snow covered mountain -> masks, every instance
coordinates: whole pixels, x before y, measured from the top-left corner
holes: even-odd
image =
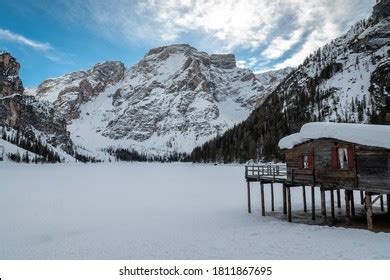
[[[243,123],[228,131],[221,137],[195,149],[192,154],[195,161],[240,161],[244,162],[250,159],[275,158],[280,158],[280,152],[277,147],[278,140],[289,134],[299,131],[302,125],[309,122],[323,121],[386,124],[390,123],[390,0],[381,0],[374,8],[373,14],[369,19],[358,22],[343,36],[334,40],[311,55],[298,68],[291,72],[267,99]]]
[[[51,102],[67,120],[73,142],[81,148],[92,152],[110,147],[132,148],[139,151],[146,151],[150,153],[161,154],[172,152],[189,152],[196,146],[222,133],[236,124],[246,119],[252,110],[262,104],[264,100],[292,69],[288,69],[256,75],[249,70],[237,68],[234,54],[212,55],[200,51],[188,45],[171,45],[150,50],[138,64],[126,70],[122,62],[105,62],[96,65],[90,70],[71,73],[61,77],[44,81],[37,89],[35,94],[39,99]]]

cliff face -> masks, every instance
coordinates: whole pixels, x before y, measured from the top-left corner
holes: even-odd
[[[8,53],[0,53],[0,97],[3,97],[18,93],[18,94],[22,94],[24,90],[22,83],[19,77],[19,72],[20,66],[18,62]]]
[[[44,135],[46,142],[50,144],[61,148],[72,155],[73,151],[73,145],[66,128],[66,123],[64,118],[56,112],[53,106],[49,103],[36,100],[35,97],[29,96],[23,94],[24,90],[19,74],[20,64],[8,53],[2,53],[0,56],[0,126],[7,126],[18,130],[32,141],[40,135]]]
[[[379,21],[390,16],[390,0],[382,0],[374,6],[373,14],[373,18],[375,21]]]

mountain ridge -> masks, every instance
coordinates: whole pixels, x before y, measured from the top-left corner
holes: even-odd
[[[291,133],[298,132],[303,124],[314,121],[352,122],[365,123],[390,124],[390,19],[385,10],[381,10],[382,6],[390,7],[390,2],[386,0],[374,7],[374,15],[368,19],[357,23],[343,36],[339,37],[310,55],[300,66],[289,74],[285,79],[267,98],[262,105],[255,109],[247,119],[224,134],[194,149],[192,153],[192,159],[196,162],[245,162],[252,159],[256,161],[267,160],[281,160],[283,156],[277,146],[279,139]]]
[[[208,54],[186,44],[178,44],[151,49],[137,64],[127,69],[121,62],[102,62],[88,70],[78,71],[56,78],[47,80],[41,83],[34,94],[38,99],[50,102],[66,118],[72,139],[80,148],[91,151],[112,147],[130,147],[140,151],[155,153],[158,149],[167,153],[176,152],[189,152],[197,145],[221,133],[247,117],[277,85],[291,69],[285,69],[257,76],[250,70],[237,68],[234,54]],[[262,82],[258,77],[263,77]]]

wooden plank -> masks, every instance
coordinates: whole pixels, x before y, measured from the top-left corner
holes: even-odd
[[[341,196],[340,189],[337,189],[336,193],[337,191],[337,207],[340,208],[341,208]]]
[[[287,185],[283,184],[283,214],[285,214],[286,216],[287,212],[287,193],[286,186]]]
[[[373,222],[372,215],[373,217],[372,204],[372,197],[370,193],[366,193],[366,204],[367,210],[366,214],[367,218],[367,226],[368,230],[373,230]]]
[[[261,204],[262,216],[265,216],[265,206],[264,191],[264,185],[261,181],[260,185],[261,189]]]
[[[248,213],[251,213],[251,202],[250,187],[250,183],[251,182],[247,181],[247,198],[248,202],[247,200],[248,206]]]
[[[272,182],[271,185],[271,208],[272,212],[276,211],[274,209],[274,187]]]
[[[315,220],[315,188],[313,185],[311,188],[311,198],[312,214],[312,220]]]
[[[381,195],[380,198],[381,211],[384,212],[384,202],[383,195]]]
[[[349,226],[351,225],[350,207],[350,192],[347,190],[345,190],[345,199],[346,215],[346,225]]]
[[[335,210],[334,203],[335,205],[334,194],[334,190],[329,191],[331,192],[331,215],[334,220],[335,218]]]
[[[386,195],[387,199],[387,210],[389,216],[390,214],[390,194],[388,194]]]
[[[351,215],[354,216],[355,216],[355,209],[354,196],[354,192],[352,191],[350,191],[350,195],[351,209]]]
[[[288,222],[292,222],[292,218],[291,201],[291,191],[289,185],[287,188],[287,206],[288,218]]]
[[[302,187],[303,201],[304,211],[306,214],[307,210],[307,206],[306,195],[306,188],[304,184]]]
[[[323,224],[327,224],[326,209],[326,203],[325,188],[324,190],[321,186],[321,210],[322,220]]]

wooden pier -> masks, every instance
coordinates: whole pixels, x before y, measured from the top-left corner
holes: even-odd
[[[381,211],[385,212],[384,203],[384,197],[386,197],[388,214],[390,217],[390,194],[383,194],[373,193],[369,191],[357,191],[353,189],[340,186],[326,186],[314,183],[314,172],[312,171],[313,181],[303,180],[299,180],[303,172],[305,177],[310,176],[310,170],[301,170],[289,169],[284,165],[249,165],[245,167],[245,177],[247,184],[248,213],[252,213],[251,196],[251,183],[259,182],[260,190],[260,198],[261,212],[262,216],[266,216],[265,201],[265,186],[270,188],[271,211],[275,212],[275,190],[281,189],[283,200],[283,214],[286,215],[288,222],[292,222],[292,205],[291,188],[298,188],[302,190],[302,208],[304,213],[308,213],[306,189],[310,189],[311,215],[313,222],[316,218],[316,188],[320,189],[321,220],[322,224],[327,225],[332,225],[336,217],[336,208],[342,208],[341,195],[343,191],[345,199],[345,225],[350,226],[352,217],[356,216],[355,205],[355,193],[359,193],[360,197],[360,204],[367,220],[367,228],[373,231],[373,205],[379,201]],[[326,195],[327,191],[330,195],[330,205],[327,207]],[[330,219],[328,216],[328,207],[330,207]]]

